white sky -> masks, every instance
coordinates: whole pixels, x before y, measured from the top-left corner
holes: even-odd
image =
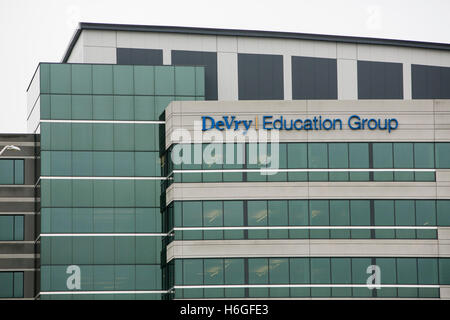
[[[398,39],[450,43],[450,0],[273,0],[114,0],[0,0],[0,133],[26,132],[26,89],[39,62],[60,62],[79,21],[94,22],[227,28],[298,32]]]

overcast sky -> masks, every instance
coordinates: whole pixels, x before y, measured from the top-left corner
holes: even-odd
[[[79,22],[93,22],[203,27],[230,28],[359,36],[450,43],[450,0],[272,0],[228,0],[224,1],[206,0],[32,0],[0,0],[0,38],[1,42],[0,59],[0,133],[26,132],[26,89],[39,62],[60,62],[70,40]]]

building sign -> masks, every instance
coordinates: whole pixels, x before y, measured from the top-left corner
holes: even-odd
[[[282,116],[263,116],[260,125],[258,125],[258,116],[253,120],[239,120],[234,116],[223,116],[218,119],[208,116],[202,116],[202,131],[206,131],[214,129],[221,131],[228,130],[242,130],[246,131],[253,127],[256,130],[260,129],[267,130],[303,130],[307,131],[312,130],[342,130],[344,121],[339,118],[335,118],[331,119],[320,116],[315,116],[312,118],[298,119],[286,118]],[[385,130],[389,133],[397,129],[399,124],[396,118],[364,118],[357,115],[352,115],[345,120],[351,130]]]

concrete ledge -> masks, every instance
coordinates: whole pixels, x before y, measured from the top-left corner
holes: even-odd
[[[373,240],[357,239],[335,239],[331,240],[327,239],[295,239],[290,240],[209,240],[187,241],[173,241],[167,247],[167,261],[178,258],[182,259],[191,258],[244,257],[439,257],[440,255],[438,240],[385,240],[377,239]]]

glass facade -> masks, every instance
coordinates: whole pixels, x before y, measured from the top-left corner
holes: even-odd
[[[24,240],[24,216],[20,215],[0,215],[0,241],[19,241]]]
[[[23,298],[24,294],[23,285],[24,285],[23,272],[0,272],[0,298]]]
[[[24,184],[24,160],[22,159],[12,160],[14,159],[2,159],[0,162],[0,185]]]
[[[450,169],[450,142],[292,142],[279,144],[279,172],[262,176],[259,169],[272,169],[261,157],[261,144],[232,144],[232,162],[228,161],[230,149],[214,144],[185,144],[192,157],[190,164],[174,165],[171,159],[175,144],[165,151],[164,110],[171,101],[202,101],[211,94],[211,78],[205,80],[205,67],[189,66],[131,65],[41,64],[39,71],[39,108],[31,112],[39,112],[40,148],[38,195],[40,200],[39,241],[40,258],[39,277],[41,299],[120,299],[225,298],[322,298],[337,297],[440,298],[439,285],[450,285],[449,275],[450,259],[414,257],[247,257],[182,259],[176,256],[167,263],[167,245],[174,240],[247,240],[308,239],[424,240],[436,242],[439,227],[450,227],[450,200],[398,199],[326,199],[319,200],[255,198],[247,200],[176,200],[166,206],[165,189],[172,183],[257,182],[436,182],[436,169]],[[283,83],[270,87],[265,81],[279,77],[281,56],[239,54],[239,95],[240,99],[276,99],[283,90]],[[0,241],[24,240],[24,215],[0,215]],[[0,160],[0,184],[24,184],[24,160]],[[23,272],[0,272],[0,297],[23,297]],[[381,290],[369,290],[366,286],[369,265],[379,265],[383,270]],[[295,99],[332,97],[336,94],[332,78],[327,93],[296,87]],[[194,163],[195,151],[206,152],[213,146],[216,163]],[[79,267],[80,284],[76,289],[70,288],[69,280],[72,266]],[[140,52],[123,52],[129,63]],[[329,58],[327,64],[323,76],[336,66]],[[299,69],[310,70],[307,58]],[[258,88],[249,82],[250,77],[259,80]],[[267,145],[268,157],[272,156],[272,145]],[[259,69],[272,76],[258,76]],[[187,58],[179,55],[178,65]],[[162,56],[159,51],[154,58],[159,61]]]
[[[303,181],[435,181],[435,173],[433,169],[450,169],[450,143],[424,143],[420,142],[410,143],[401,142],[397,143],[356,142],[340,143],[282,143],[278,144],[279,152],[279,172],[269,175],[261,175],[258,169],[271,168],[270,164],[261,164],[260,146],[249,144],[219,145],[203,144],[203,152],[209,146],[213,146],[217,153],[213,164],[193,164],[197,146],[193,145],[183,147],[180,152],[191,152],[191,163],[173,164],[169,158],[173,156],[169,150],[165,170],[167,175],[173,174],[173,182],[214,182]],[[232,152],[234,158],[233,163],[227,163],[227,152]],[[322,172],[308,172],[308,169],[330,169]],[[271,158],[270,143],[267,147],[267,156]],[[222,170],[223,172],[208,172],[208,170]],[[358,169],[356,173],[345,169]],[[344,169],[339,172],[333,172],[333,169]],[[253,159],[252,154],[258,155],[257,159]],[[362,169],[371,169],[366,172]],[[183,170],[192,170],[184,173]],[[227,172],[230,168],[234,171]],[[238,158],[242,154],[242,159]]]
[[[310,258],[298,258],[268,257],[266,258],[233,258],[211,259],[184,259],[171,261],[168,267],[168,287],[175,289],[172,298],[250,298],[266,297],[270,298],[348,297],[363,298],[372,297],[397,298],[439,298],[439,284],[444,285],[450,284],[446,271],[450,262],[449,258],[434,258],[348,257],[330,258],[326,257]],[[367,268],[371,265],[378,265],[382,267],[381,289],[368,289],[366,285],[367,275]]]
[[[162,175],[160,162],[160,117],[169,102],[176,100],[204,100],[204,67],[65,64],[40,64],[41,172],[40,188],[41,200],[41,236],[40,240],[41,262],[40,271],[41,299],[160,299],[163,291],[161,261],[162,231],[160,204]],[[71,295],[67,283],[69,266],[80,266],[80,290],[85,294]],[[57,291],[68,291],[63,295],[52,295]],[[95,294],[99,291],[111,291],[111,294]]]
[[[450,227],[450,221],[448,213],[450,209],[450,200],[340,200],[244,200],[206,201],[175,201],[168,206],[164,215],[164,232],[173,233],[169,240],[204,240],[259,239],[423,239],[437,239],[437,226]]]

